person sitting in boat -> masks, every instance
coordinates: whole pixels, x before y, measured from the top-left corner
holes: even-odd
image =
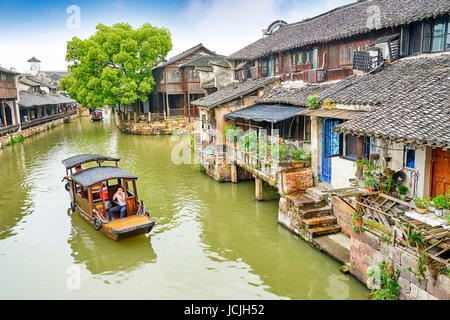
[[[77,165],[75,168],[75,173],[78,173],[84,170],[81,165]]]
[[[120,218],[122,218],[126,217],[126,209],[127,211],[126,202],[126,196],[123,187],[119,186],[117,191],[114,195],[113,197],[113,201],[117,201],[117,205],[109,209],[108,216],[108,220],[112,222],[113,215],[114,213],[119,212],[120,214]]]

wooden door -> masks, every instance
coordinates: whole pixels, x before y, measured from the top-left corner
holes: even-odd
[[[432,188],[432,197],[442,194],[450,194],[450,150],[443,151],[443,149],[437,149],[433,150],[433,156],[434,160],[433,165]]]

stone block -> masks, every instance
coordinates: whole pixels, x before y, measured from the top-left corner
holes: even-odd
[[[351,237],[356,239],[368,245],[374,249],[377,250],[379,250],[380,244],[380,239],[374,235],[373,235],[368,232],[358,232],[352,231],[351,236]]]
[[[435,281],[432,279],[428,279],[426,289],[427,292],[436,298],[440,300],[449,300],[450,298],[450,288],[449,286],[445,286],[445,283],[444,283],[438,279]],[[448,277],[443,276],[447,279]]]
[[[398,282],[401,288],[402,295],[403,294],[409,294],[411,290],[410,281],[400,276],[398,279]]]

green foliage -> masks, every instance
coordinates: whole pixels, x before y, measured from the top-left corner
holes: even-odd
[[[433,201],[434,205],[436,209],[440,210],[445,209],[450,209],[450,199],[449,199],[444,195],[439,195],[435,197],[434,196]]]
[[[23,142],[25,139],[25,138],[22,134],[16,137],[17,136],[11,136],[9,141],[6,144],[7,146]]]
[[[372,299],[377,300],[398,300],[401,292],[401,288],[398,283],[398,279],[400,272],[398,269],[394,270],[394,268],[384,261],[381,261],[378,267],[378,271],[372,268],[368,270],[368,275],[373,285],[378,285],[379,289],[372,290],[371,295]]]
[[[407,270],[414,274],[416,278],[420,285],[424,281],[426,276],[425,273],[427,266],[425,265],[426,257],[425,255],[420,255],[419,258],[417,266],[415,272],[411,267],[407,268]]]
[[[303,149],[299,148],[291,151],[291,154],[294,160],[294,162],[309,162],[311,159],[311,155],[306,153],[307,152]]]
[[[385,193],[389,193],[392,191],[393,185],[393,179],[392,174],[388,174],[390,175],[385,176],[383,180],[384,181],[380,181],[380,184],[383,192]]]
[[[280,156],[280,161],[282,162],[286,162],[288,161],[288,157],[291,156],[291,150],[289,146],[285,144],[281,145],[280,146],[279,154]]]
[[[309,108],[320,108],[319,95],[315,94],[317,95],[311,95],[307,98],[306,102],[306,106]]]
[[[409,244],[410,245],[414,247],[421,248],[424,244],[424,240],[423,235],[419,232],[412,230],[410,234],[408,236],[407,240]]]
[[[200,172],[205,173],[206,171],[206,167],[204,165],[200,164],[198,164],[198,168]]]
[[[224,128],[223,133],[223,138],[226,139],[230,138],[230,139],[234,137],[234,142],[238,141],[237,140],[238,133],[239,129],[240,128],[234,125],[228,125]]]
[[[403,185],[399,185],[397,188],[397,192],[400,194],[405,194],[407,193],[409,189],[408,187]]]
[[[143,24],[139,29],[133,29],[128,23],[118,23],[110,27],[101,24],[97,25],[95,34],[85,40],[75,37],[67,43],[66,59],[69,63],[70,75],[62,78],[61,87],[69,93],[73,98],[86,107],[95,108],[105,105],[128,104],[133,103],[138,100],[146,101],[154,83],[152,71],[158,60],[163,59],[172,48],[171,34],[168,29],[155,27],[148,23]]]
[[[376,177],[374,176],[368,176],[365,180],[365,185],[371,187],[373,187],[377,185],[378,181]]]
[[[257,152],[258,146],[258,136],[256,131],[254,130],[248,130],[246,133],[239,138],[239,143],[244,150],[246,151],[253,152]]]
[[[429,204],[429,200],[427,199],[423,199],[419,197],[415,197],[414,200],[415,203],[418,208],[423,209],[428,208]]]

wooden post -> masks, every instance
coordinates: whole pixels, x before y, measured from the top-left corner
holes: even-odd
[[[191,107],[190,98],[190,94],[188,90],[188,119],[190,123],[191,119]]]
[[[263,198],[263,181],[261,178],[255,177],[255,199],[259,201],[265,200]]]
[[[233,163],[232,165],[231,163],[231,181],[232,183],[236,183],[238,182],[237,165]]]
[[[6,116],[5,107],[5,103],[3,99],[2,101],[2,110],[3,120],[3,124],[6,128],[7,124]]]
[[[169,99],[169,95],[170,94],[166,93],[166,109],[167,109],[166,111],[167,117],[170,117],[170,110]]]

